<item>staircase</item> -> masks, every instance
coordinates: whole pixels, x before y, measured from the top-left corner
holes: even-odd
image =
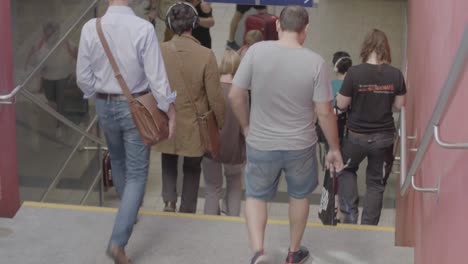
[[[36,264],[41,263],[112,263],[104,254],[112,228],[116,210],[112,208],[78,206],[25,202],[14,219],[0,219],[0,254],[4,263]],[[204,264],[219,263],[226,264],[249,263],[251,255],[249,248],[245,224],[243,218],[164,213],[149,211],[142,211],[135,229],[126,251],[134,263],[144,263],[172,264],[177,263]],[[309,223],[303,238],[303,244],[309,248],[313,257],[306,263],[323,264],[398,264],[413,263],[413,249],[394,247],[394,228],[342,225],[333,228],[314,223]],[[266,251],[270,256],[273,264],[284,263],[289,239],[289,227],[287,221],[271,220],[267,228]]]

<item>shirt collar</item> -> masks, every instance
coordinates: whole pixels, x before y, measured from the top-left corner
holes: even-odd
[[[114,6],[109,6],[106,12],[106,14],[120,14],[131,15],[135,15],[134,11],[128,6],[120,6],[112,5]]]
[[[175,35],[174,37],[181,40],[186,39],[191,40],[197,43],[197,44],[201,44],[199,40],[198,40],[194,37],[191,35],[184,35],[178,36],[180,35]]]

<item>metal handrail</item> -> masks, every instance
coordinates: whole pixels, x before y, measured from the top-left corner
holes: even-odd
[[[100,182],[99,189],[99,205],[103,207],[104,195],[104,185],[103,181],[98,180],[102,178],[102,174],[103,170],[102,167],[100,167],[101,163],[101,155],[100,150],[101,152],[101,147],[99,144],[97,147],[97,151],[96,155],[97,159],[97,164],[100,168],[91,185],[83,198],[80,203],[80,205],[84,205],[85,203],[92,191],[95,187],[98,181]],[[99,126],[97,127],[97,131],[98,135],[100,133]]]
[[[88,139],[97,144],[99,150],[100,146],[105,146],[105,142],[99,138],[99,132],[97,137],[88,133],[97,122],[98,119],[96,115],[90,123],[85,131],[83,130],[61,114],[54,110],[47,104],[38,98],[26,89],[23,89],[28,83],[37,73],[49,58],[66,39],[98,2],[98,0],[94,0],[89,6],[73,24],[39,63],[28,76],[23,83],[17,86],[8,94],[0,95],[0,104],[14,104],[16,95],[20,93],[40,108],[65,125],[81,135],[81,137],[76,144],[64,163],[62,165],[51,183],[41,198],[42,203],[46,199],[51,190],[56,187],[64,171],[81,145],[85,138]],[[92,187],[93,189],[101,173],[100,171],[92,183]],[[100,201],[100,205],[102,205],[102,187],[101,185]],[[96,161],[100,163],[100,155],[98,152]],[[84,201],[88,198],[90,191],[88,191],[83,200]]]
[[[438,195],[440,191],[440,177],[437,178],[438,180],[436,187],[427,188],[419,187],[416,185],[415,181],[415,177],[414,175],[410,177],[411,179],[411,186],[415,191],[422,192],[431,193],[435,193]]]
[[[15,97],[17,93],[21,91],[26,85],[35,75],[38,72],[48,59],[55,51],[66,39],[70,34],[78,25],[91,10],[97,4],[98,0],[94,0],[92,3],[79,18],[67,31],[59,40],[53,47],[50,51],[39,63],[28,76],[23,83],[17,86],[8,94],[0,95],[0,104],[11,104],[14,102],[9,100]]]
[[[48,195],[52,190],[54,188],[55,188],[61,178],[62,174],[72,159],[74,155],[78,150],[85,138],[85,136],[81,136],[81,137],[75,145],[73,149],[59,170],[51,183],[45,192],[42,196],[40,202],[44,202]],[[94,125],[96,124],[98,119],[96,115],[92,120],[88,126],[85,132],[89,132]]]
[[[46,61],[50,56],[57,48],[68,36],[76,27],[79,23],[91,10],[97,4],[98,0],[94,0],[92,3],[79,18],[64,35],[44,58],[31,73],[21,85],[19,85],[11,92],[9,94],[0,96],[0,104],[12,104],[14,101],[4,101],[10,99],[14,97],[20,91],[24,96],[35,104],[40,108],[48,113],[71,129],[92,141],[102,146],[105,146],[105,142],[98,138],[84,131],[79,127],[65,117],[37,98],[30,92],[26,89],[23,89],[24,87],[39,70]]]
[[[403,185],[406,179],[407,175],[407,140],[406,115],[406,111],[405,107],[402,107],[400,111],[400,123],[399,121],[400,127],[399,131],[400,137],[400,185]]]
[[[434,126],[434,137],[436,142],[442,147],[452,149],[467,149],[468,147],[468,143],[449,143],[444,141],[440,138],[439,131],[439,126],[435,125],[437,126]]]
[[[434,135],[434,126],[438,126],[439,123],[446,109],[446,107],[456,87],[457,82],[463,70],[465,63],[468,59],[468,25],[466,25],[462,40],[453,62],[447,78],[442,89],[438,100],[436,106],[428,123],[424,134],[408,173],[410,177],[406,177],[401,189],[400,193],[403,197],[407,192],[410,185],[414,188],[414,176],[419,168],[431,142]],[[429,189],[425,189],[429,192],[434,192],[435,187]],[[420,192],[426,190],[418,187]]]
[[[102,168],[101,168],[96,175],[90,187],[87,191],[85,195],[80,202],[80,205],[84,205],[86,201],[89,197],[92,192],[92,191],[95,187],[97,183],[100,179],[102,174]],[[100,200],[100,205],[102,206],[101,202]]]
[[[105,146],[106,144],[104,141],[99,138],[84,131],[79,127],[68,119],[53,109],[47,104],[27,90],[20,90],[21,94],[31,101],[40,108],[48,113],[71,129],[85,137],[93,142],[102,146]]]
[[[398,116],[398,118],[395,123],[395,127],[397,132],[396,135],[396,137],[394,142],[394,146],[393,153],[394,161],[392,167],[392,173],[396,174],[400,174],[401,173],[401,169],[400,171],[394,171],[393,168],[400,165],[401,163],[401,157],[397,155],[401,148],[400,145],[400,140],[401,134],[400,130],[401,124],[401,112]]]
[[[8,94],[0,96],[0,104],[11,104],[14,102],[12,101],[7,101],[13,98],[24,86],[25,83],[22,84],[17,86]]]

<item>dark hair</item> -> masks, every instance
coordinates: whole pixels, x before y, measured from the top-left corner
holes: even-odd
[[[337,51],[339,52],[335,52],[333,56],[332,62],[335,68],[335,69],[338,73],[345,74],[352,65],[352,60],[350,54],[347,52],[341,51]]]
[[[279,20],[280,20],[280,24],[281,30],[286,31],[299,33],[303,31],[309,22],[309,16],[305,8],[300,6],[286,6],[281,12]]]
[[[392,60],[391,57],[391,53],[389,43],[386,35],[384,32],[377,29],[373,29],[366,37],[362,45],[361,51],[360,55],[364,64],[368,59],[372,52],[376,53],[378,61],[388,63],[390,64]]]
[[[48,34],[51,35],[57,32],[60,27],[60,26],[57,22],[51,21],[47,21],[43,26],[43,30],[44,34]]]
[[[191,30],[198,25],[198,17],[196,12],[193,8],[189,6],[189,3],[179,3],[174,6],[170,9],[168,14],[166,18],[166,22],[168,26],[174,33],[179,35],[183,33]]]

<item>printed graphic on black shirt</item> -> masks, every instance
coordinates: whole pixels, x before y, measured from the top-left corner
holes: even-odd
[[[394,84],[384,85],[370,84],[372,85],[359,85],[358,93],[359,92],[363,93],[366,92],[380,93],[389,94],[394,94],[395,85]]]

